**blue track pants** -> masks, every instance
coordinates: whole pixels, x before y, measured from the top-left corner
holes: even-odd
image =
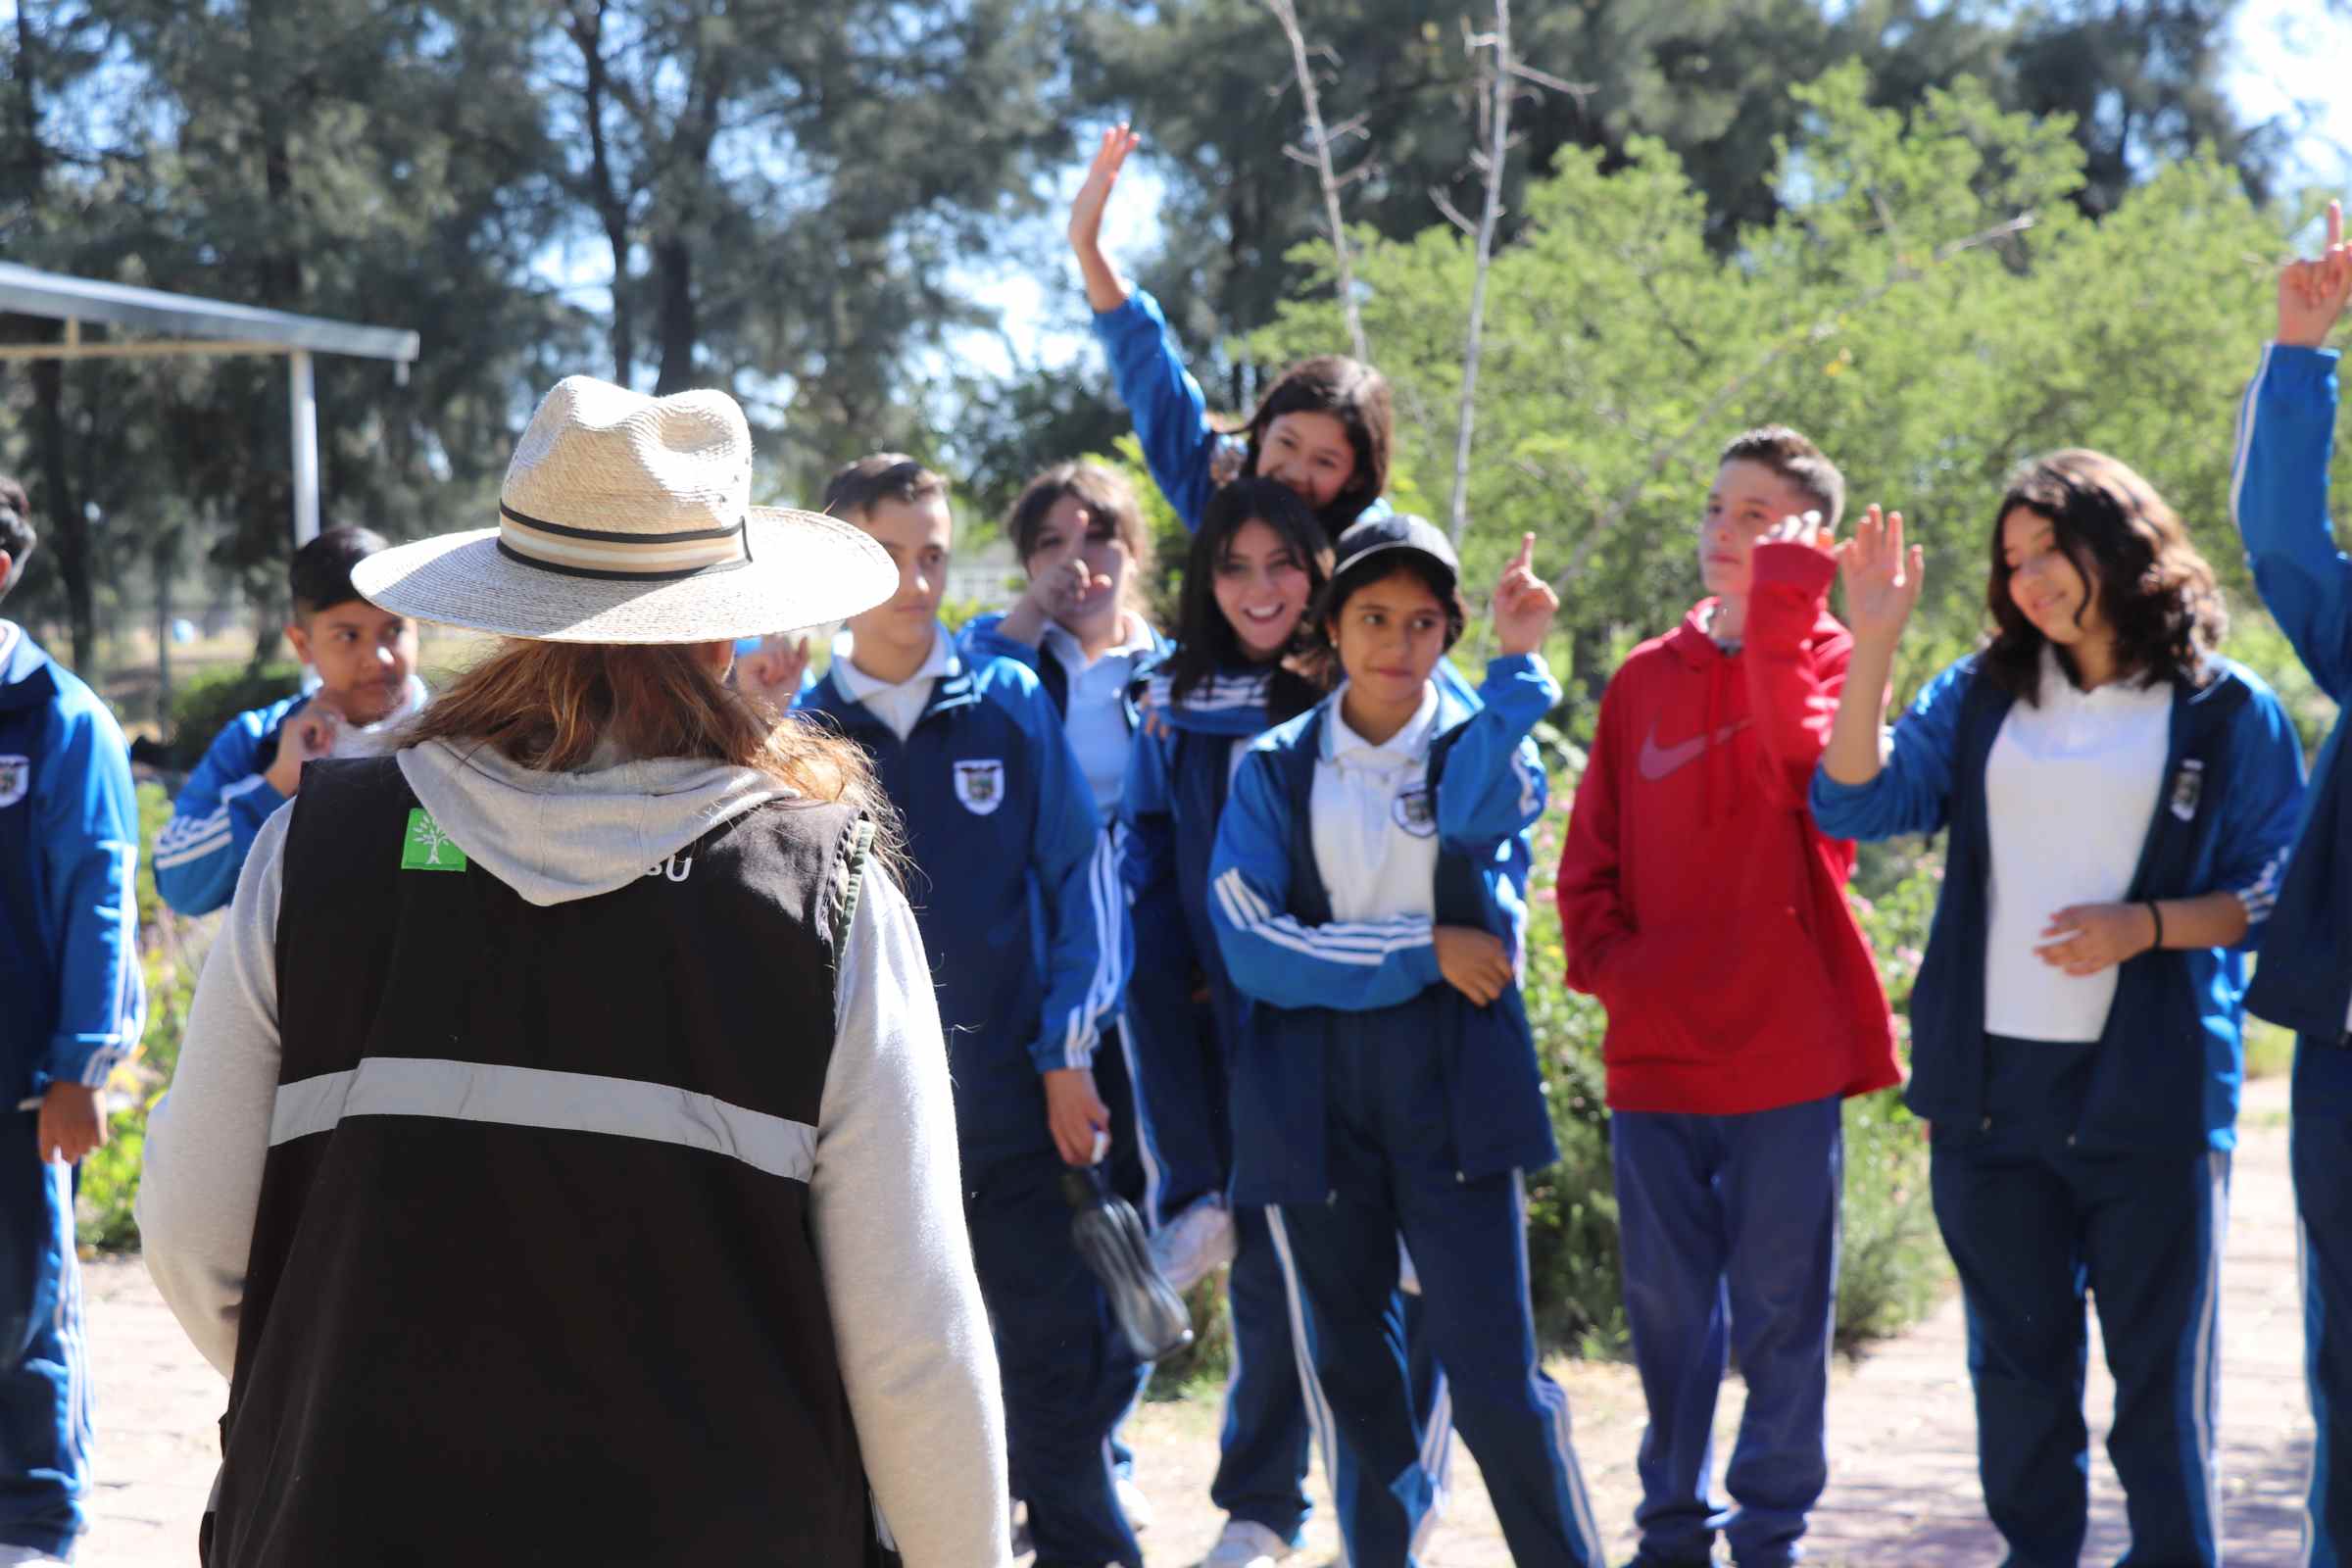
[[[1837,1291],[1842,1142],[1839,1100],[1832,1098],[1742,1115],[1621,1112],[1610,1121],[1628,1319],[1649,1417],[1638,1459],[1643,1496],[1637,1514],[1643,1565],[1705,1565],[1720,1529],[1741,1568],[1779,1568],[1797,1559],[1807,1516],[1827,1482],[1826,1389]],[[1725,1480],[1734,1507],[1724,1511],[1713,1497],[1713,1423],[1720,1386],[1733,1351],[1746,1386],[1746,1401]]]
[[[69,1555],[83,1527],[88,1489],[91,1412],[80,1278],[74,1244],[74,1170],[38,1159],[35,1111],[0,1112],[0,1546],[27,1547],[51,1555]]]

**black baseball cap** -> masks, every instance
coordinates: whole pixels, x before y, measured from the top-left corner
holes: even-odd
[[[1343,532],[1335,545],[1334,581],[1369,559],[1384,553],[1404,551],[1422,555],[1443,568],[1448,580],[1458,582],[1460,567],[1458,557],[1446,533],[1426,518],[1407,514],[1390,513],[1360,519]]]

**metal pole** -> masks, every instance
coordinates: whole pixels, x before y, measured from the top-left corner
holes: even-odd
[[[289,356],[289,375],[294,499],[294,544],[297,549],[318,535],[319,527],[317,406],[311,353],[297,349]]]

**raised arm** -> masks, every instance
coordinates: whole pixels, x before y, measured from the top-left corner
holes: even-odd
[[[1067,234],[1082,276],[1090,306],[1099,314],[1112,312],[1127,303],[1131,292],[1101,247],[1101,230],[1104,212],[1126,158],[1140,145],[1140,138],[1124,122],[1103,132],[1086,178],[1072,205]]]
[[[1128,409],[1147,464],[1157,486],[1189,529],[1196,529],[1217,480],[1214,468],[1221,435],[1208,423],[1204,395],[1185,367],[1159,308],[1148,292],[1132,288],[1114,271],[1099,245],[1102,218],[1121,167],[1139,140],[1123,124],[1105,134],[1071,212],[1069,234],[1094,313],[1094,328],[1106,353],[1118,396]]]
[[[1485,846],[1525,831],[1543,814],[1547,799],[1547,781],[1529,734],[1559,700],[1560,690],[1539,651],[1558,609],[1557,595],[1533,571],[1534,534],[1524,534],[1520,551],[1504,568],[1492,598],[1499,656],[1491,662],[1478,695],[1481,706],[1454,742],[1437,799],[1439,832],[1449,843]]]
[[[242,865],[262,825],[294,793],[302,765],[331,753],[335,733],[331,714],[312,712],[313,703],[303,702],[239,714],[216,739],[174,801],[172,815],[157,839],[154,867],[159,894],[177,911],[193,917],[226,906],[235,890]],[[273,743],[275,751],[267,763],[262,759]]]
[[[2328,512],[2328,470],[2337,406],[2336,354],[2322,347],[2352,299],[2352,246],[2344,243],[2341,204],[2329,205],[2328,249],[2316,261],[2293,263],[2279,276],[2278,340],[2267,348],[2241,406],[2231,504],[2257,588],[2316,681],[2339,704],[2352,699],[2352,561],[2335,548]]]
[[[1804,808],[1814,772],[1828,747],[1853,657],[1851,640],[1838,640],[1823,648],[1809,641],[1820,621],[1837,568],[1836,547],[1814,513],[1782,522],[1754,551],[1752,587],[1746,614],[1742,666],[1752,727],[1763,753],[1767,796],[1784,809]]]

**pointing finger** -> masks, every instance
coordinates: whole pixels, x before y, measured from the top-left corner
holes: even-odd
[[[2327,218],[2328,247],[2332,250],[2344,242],[2343,207],[2340,200],[2331,200],[2328,206]]]

